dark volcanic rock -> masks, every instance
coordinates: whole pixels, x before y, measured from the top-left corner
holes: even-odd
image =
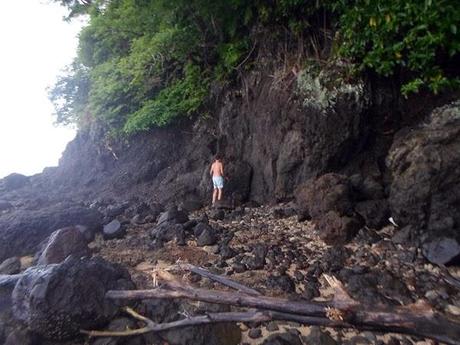
[[[67,339],[79,335],[80,329],[97,329],[109,321],[117,312],[119,307],[112,301],[105,298],[106,290],[133,288],[128,273],[120,267],[109,263],[100,258],[91,258],[77,259],[72,257],[60,264],[33,267],[25,271],[13,290],[13,310],[15,318],[25,323],[29,329],[46,338],[58,340]]]
[[[105,225],[104,225],[102,233],[105,240],[113,239],[118,238],[123,238],[126,234],[126,229],[116,218],[109,223]]]
[[[228,195],[229,199],[238,204],[247,201],[249,196],[251,187],[252,171],[252,167],[248,163],[244,162],[239,162],[231,161],[226,165],[225,170],[226,175],[230,177],[229,179],[225,181],[225,194]]]
[[[231,200],[227,199],[223,199],[215,202],[216,203],[212,206],[216,209],[225,210],[233,210],[235,207],[234,203]]]
[[[452,238],[444,237],[440,237],[428,242],[428,241],[423,244],[422,251],[423,255],[431,262],[440,265],[444,265],[449,263],[453,261],[457,263],[460,259],[460,245],[456,239]]]
[[[87,243],[89,243],[93,241],[95,237],[96,233],[95,229],[87,226],[80,225],[76,225],[75,228],[80,232]]]
[[[29,184],[29,177],[17,173],[13,173],[3,178],[3,180],[4,186],[6,190],[10,191],[18,189],[23,187]]]
[[[262,335],[262,330],[259,328],[253,328],[255,329],[250,329],[248,333],[249,338],[254,339],[260,338]]]
[[[277,289],[286,293],[291,293],[295,292],[295,285],[291,278],[285,274],[278,276],[270,275],[267,280],[267,285],[268,287],[273,289]]]
[[[346,216],[340,216],[336,211],[330,211],[315,222],[319,231],[319,235],[324,242],[331,245],[339,245],[344,244],[351,240],[361,227],[361,223],[357,219]]]
[[[176,223],[180,224],[185,223],[189,220],[188,216],[186,212],[182,210],[178,210],[177,207],[173,207],[168,210],[162,213],[159,217],[157,224],[160,225],[163,223],[171,223],[175,224]]]
[[[183,201],[180,203],[180,207],[181,209],[186,211],[189,212],[195,211],[201,209],[203,206],[203,201],[198,198],[188,198],[188,199]]]
[[[402,130],[397,134],[387,158],[387,164],[392,174],[392,181],[389,200],[392,214],[397,224],[401,226],[412,225],[417,233],[414,237],[422,242],[430,242],[439,237],[454,238],[460,241],[459,228],[460,222],[460,100],[452,104],[436,109],[431,115],[428,123],[410,131]]]
[[[279,206],[274,208],[273,208],[271,212],[273,216],[275,219],[279,219],[293,216],[297,214],[297,211],[295,207],[285,206]]]
[[[10,308],[12,304],[12,298],[11,294],[16,284],[22,276],[18,274],[16,275],[0,275],[0,314]]]
[[[217,220],[223,220],[225,217],[225,211],[222,209],[211,209],[208,214],[210,219]]]
[[[19,256],[30,254],[36,252],[38,245],[53,232],[58,229],[68,226],[73,226],[79,224],[87,226],[92,229],[99,229],[102,219],[101,214],[97,211],[73,204],[64,204],[64,203],[48,207],[38,211],[24,210],[18,210],[12,213],[6,215],[0,216],[0,261],[15,255]]]
[[[116,217],[120,215],[129,207],[129,203],[124,203],[120,204],[110,205],[105,209],[105,214],[108,218],[112,218]]]
[[[361,222],[360,218],[354,215],[353,206],[353,198],[351,184],[348,178],[345,176],[333,173],[329,173],[315,179],[311,179],[298,188],[296,196],[296,201],[298,209],[299,217],[303,219],[311,217],[318,229],[320,236],[327,244],[336,245],[343,244],[352,239],[361,226]]]
[[[196,237],[197,243],[198,246],[213,245],[217,242],[217,233],[215,229],[208,225],[203,223],[199,223],[194,229],[194,233]]]
[[[42,250],[37,255],[37,265],[44,265],[63,262],[69,255],[73,255],[76,257],[88,256],[90,253],[86,240],[77,227],[67,227],[66,228],[60,229],[52,233],[47,241],[43,245]]]
[[[322,331],[319,327],[315,326],[313,326],[310,330],[310,334],[307,336],[302,338],[305,344],[308,345],[336,345],[337,343],[330,335]]]
[[[171,241],[176,238],[177,238],[180,243],[184,244],[185,239],[185,235],[184,226],[181,224],[163,223],[150,230],[150,235],[151,239],[156,240],[162,242],[167,242]]]
[[[351,186],[348,177],[333,173],[328,173],[318,178],[310,179],[298,188],[296,195],[296,202],[299,214],[308,214],[314,219],[318,219],[330,211],[334,211],[341,216],[344,215],[352,215],[353,211],[352,194]]]
[[[222,245],[221,247],[220,245],[219,253],[221,256],[224,261],[233,257],[237,254],[230,246],[226,245]]]
[[[3,261],[0,265],[0,275],[8,275],[15,274],[20,272],[21,264],[20,259],[17,257],[13,257]]]
[[[355,273],[352,271],[344,270],[340,273],[342,276],[342,280],[346,282],[346,288],[352,297],[367,305],[377,305],[375,304],[390,305],[408,304],[413,303],[410,292],[402,281],[387,271],[375,270],[369,272]]]
[[[388,203],[386,199],[382,199],[378,200],[371,200],[360,202],[355,205],[355,211],[363,218],[366,225],[371,228],[379,229],[386,224],[388,224],[388,219],[390,216],[390,212]]]
[[[302,345],[302,342],[298,335],[294,334],[290,332],[286,332],[282,333],[278,333],[270,335],[262,344],[263,345]]]

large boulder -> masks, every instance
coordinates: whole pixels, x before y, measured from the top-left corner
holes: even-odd
[[[13,290],[13,313],[15,318],[27,325],[30,330],[47,339],[59,340],[68,339],[79,335],[81,329],[96,329],[102,327],[115,316],[119,308],[115,302],[104,297],[108,290],[134,288],[127,271],[118,266],[111,264],[98,257],[78,259],[71,257],[59,264],[32,267],[25,271]]]
[[[178,210],[176,206],[172,206],[166,211],[160,214],[157,224],[160,225],[164,223],[177,224],[181,224],[185,223],[189,220],[188,215],[185,210]]]
[[[433,111],[426,124],[412,130],[401,130],[397,135],[387,157],[387,164],[392,174],[392,180],[389,200],[392,216],[398,225],[402,226],[411,225],[417,233],[411,237],[419,239],[422,243],[435,241],[440,238],[451,238],[460,240],[460,100]],[[452,246],[438,246],[438,248],[452,248]],[[446,257],[453,256],[450,252]]]
[[[326,244],[333,245],[342,245],[347,243],[355,236],[362,225],[359,220],[353,217],[343,216],[338,213],[334,211],[330,211],[314,222],[319,232],[319,236]]]
[[[63,262],[70,254],[79,257],[90,255],[90,251],[84,236],[77,227],[67,227],[55,231],[50,236],[42,245],[42,249],[36,255],[38,265],[44,265]]]
[[[317,227],[321,238],[328,244],[335,245],[341,245],[352,239],[362,225],[362,219],[355,214],[354,209],[353,191],[348,177],[338,174],[332,173],[328,173],[317,178],[311,179],[299,187],[296,194],[296,202],[300,219],[311,218]]]
[[[36,252],[40,243],[56,230],[67,226],[82,225],[89,227],[91,229],[98,229],[101,227],[102,217],[100,213],[93,209],[91,209],[75,204],[62,203],[39,210],[17,210],[16,212],[0,216],[0,261],[15,255],[18,256],[32,254]]]
[[[351,184],[346,176],[334,173],[329,173],[316,178],[310,179],[298,188],[296,195],[296,201],[299,214],[317,219],[324,215],[330,211],[334,211],[341,215],[352,215],[353,211],[352,194]]]

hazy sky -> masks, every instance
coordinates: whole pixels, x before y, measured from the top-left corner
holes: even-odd
[[[66,13],[65,9],[47,0],[0,0],[0,143],[0,178],[14,172],[31,175],[42,171],[44,167],[56,165],[67,142],[75,136],[75,130],[53,126],[53,108],[47,96],[46,88],[54,84],[56,77],[65,66],[71,62],[76,53],[77,36],[82,23],[66,23],[62,19]]]

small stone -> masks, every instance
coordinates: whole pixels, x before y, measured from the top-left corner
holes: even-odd
[[[425,296],[428,300],[433,301],[440,296],[438,294],[435,290],[430,290],[425,293]]]
[[[204,246],[203,249],[204,250],[209,253],[212,254],[217,254],[219,252],[219,248],[218,245],[212,245],[208,246]]]
[[[209,213],[209,217],[214,220],[224,220],[225,216],[225,211],[222,209],[212,209]]]
[[[113,239],[118,238],[122,238],[125,236],[126,232],[119,221],[116,218],[109,223],[103,226],[103,236],[105,240]]]
[[[261,337],[262,335],[262,330],[260,328],[256,328],[254,329],[250,329],[248,333],[248,336],[252,339],[256,339]]]
[[[301,272],[296,270],[294,273],[294,278],[298,281],[302,281],[304,280],[304,276]]]
[[[279,330],[279,329],[278,325],[274,322],[269,322],[266,327],[266,329],[270,332],[274,332]]]
[[[232,264],[233,271],[237,273],[242,273],[246,271],[246,269],[245,265],[244,265],[240,263],[236,262]]]
[[[308,345],[337,345],[337,343],[328,333],[321,331],[321,329],[317,326],[313,326],[309,335],[305,337],[303,337],[304,343]]]
[[[445,309],[447,313],[457,316],[459,316],[460,314],[460,307],[452,305],[447,305]]]

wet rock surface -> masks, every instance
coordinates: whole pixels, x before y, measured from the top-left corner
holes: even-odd
[[[14,317],[27,325],[30,330],[47,339],[62,340],[71,338],[80,334],[80,329],[93,329],[102,326],[113,318],[118,311],[118,306],[112,301],[105,299],[105,292],[111,289],[132,288],[133,286],[126,271],[105,261],[101,258],[87,259],[70,258],[60,264],[33,267],[25,271],[17,283],[12,294]]]

